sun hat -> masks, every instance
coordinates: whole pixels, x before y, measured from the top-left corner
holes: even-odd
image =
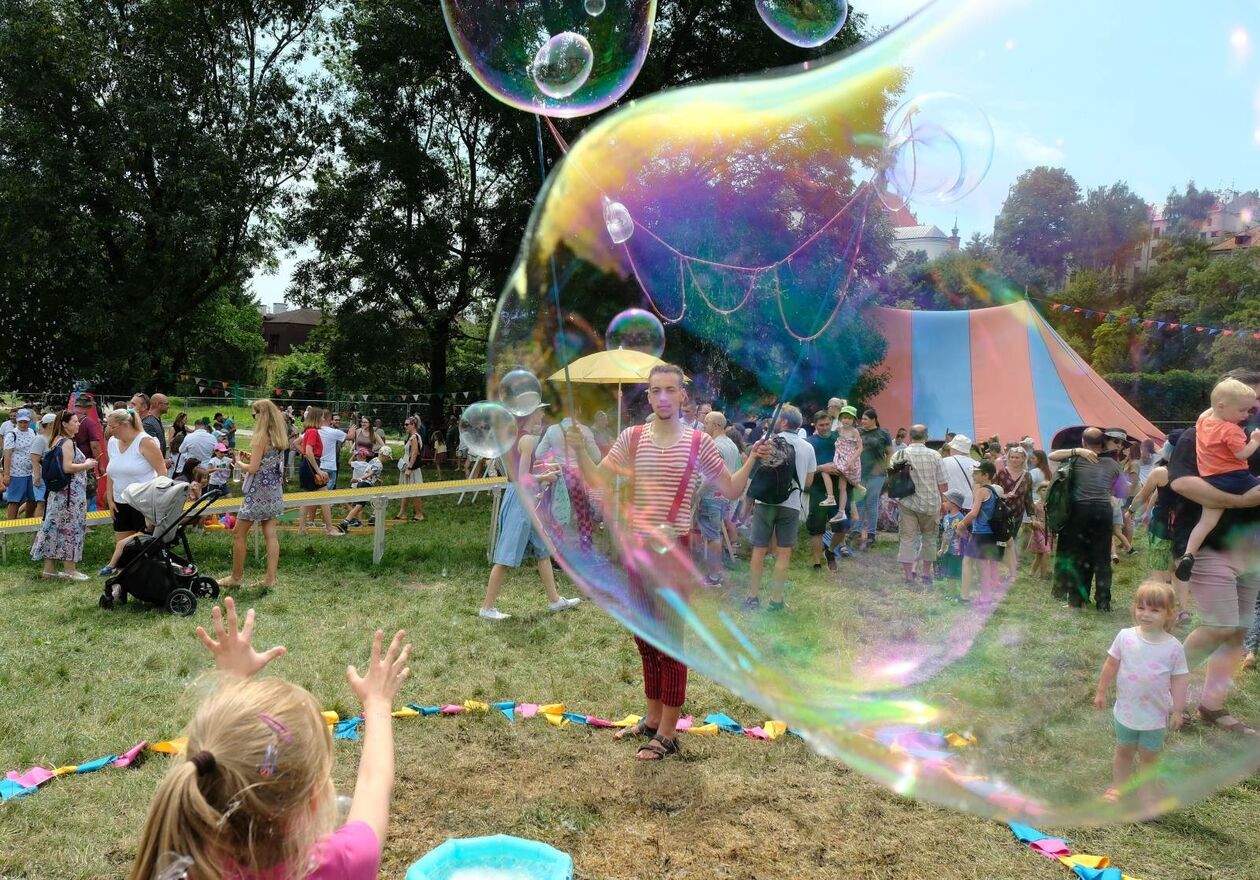
[[[214,452],[228,452],[228,447],[223,443],[217,443],[214,448]]]
[[[946,499],[961,508],[965,502],[965,497],[961,491],[953,490],[946,493]]]
[[[76,394],[74,400],[76,406],[91,406],[94,402],[94,397],[92,393],[84,391]]]
[[[392,458],[392,449],[388,445],[384,445],[378,450],[378,454],[387,458]]]
[[[854,418],[858,417],[858,413],[855,407],[851,406],[845,406],[840,409],[840,415],[848,415]]]
[[[964,434],[956,434],[949,443],[950,448],[954,451],[965,455],[970,454],[972,446],[972,440]]]
[[[53,412],[48,412],[40,419],[40,424],[44,426],[50,425],[55,422],[57,413]]]
[[[1129,438],[1127,433],[1123,428],[1106,428],[1104,434],[1106,437],[1124,442],[1127,442]]]
[[[32,421],[33,417],[31,411],[25,408],[22,408],[17,411],[13,421],[18,422],[24,421],[28,422]]]

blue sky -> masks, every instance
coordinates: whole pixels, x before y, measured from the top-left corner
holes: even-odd
[[[1205,188],[1260,189],[1260,0],[1173,4],[1170,0],[955,0],[938,2],[928,13],[943,18],[944,26],[908,60],[914,71],[907,95],[943,91],[961,95],[985,111],[994,129],[994,163],[976,190],[953,205],[910,205],[920,220],[949,230],[956,214],[963,239],[978,231],[987,234],[1012,182],[1022,170],[1042,164],[1065,167],[1084,189],[1121,180],[1150,202],[1162,201],[1169,189],[1192,179]],[[923,5],[922,0],[873,0],[869,16],[875,26],[891,24]],[[277,275],[255,277],[254,290],[265,304],[281,299],[293,262],[285,258]]]

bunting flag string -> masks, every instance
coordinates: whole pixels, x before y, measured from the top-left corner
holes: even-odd
[[[1106,323],[1128,324],[1133,327],[1141,327],[1146,329],[1165,330],[1202,334],[1209,336],[1235,336],[1260,340],[1260,331],[1237,328],[1224,328],[1178,322],[1163,321],[1134,317],[1055,302],[1048,302],[1050,310],[1067,314],[1071,314]]]
[[[458,704],[423,705],[412,703],[392,712],[393,718],[404,719],[459,715],[502,716],[508,720],[544,718],[552,727],[629,728],[642,718],[634,713],[615,721],[573,711],[564,703],[538,704],[509,701],[486,702],[468,699]],[[110,767],[125,768],[137,765],[144,753],[185,755],[188,737],[152,743],[144,740],[121,754],[112,754],[77,765],[62,766],[52,769],[37,766],[24,771],[9,771],[0,782],[0,802],[31,795],[51,780],[62,776],[87,774]],[[1040,855],[1069,867],[1079,880],[1139,880],[1112,865],[1109,857],[1071,852],[1069,839],[1053,837],[1021,823],[1009,822],[1008,827],[1018,841]],[[973,734],[930,732],[894,727],[866,734],[891,748],[948,761],[957,755],[949,749],[966,748],[977,743]],[[712,737],[723,733],[761,741],[774,741],[788,734],[801,735],[778,720],[766,720],[761,726],[745,727],[722,711],[707,714],[700,724],[690,714],[678,720],[678,733]],[[342,720],[336,711],[326,710],[321,714],[335,740],[359,741],[363,718],[360,714]]]

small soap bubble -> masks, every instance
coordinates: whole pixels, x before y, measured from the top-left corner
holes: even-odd
[[[791,44],[804,48],[818,47],[831,40],[840,32],[848,18],[849,8],[847,0],[757,0],[756,7],[766,25],[778,36]]]
[[[634,222],[627,208],[621,203],[604,198],[604,219],[609,236],[615,244],[621,244],[627,241],[632,237],[634,230]]]
[[[459,419],[459,429],[461,441],[473,455],[483,458],[496,458],[505,454],[511,449],[516,439],[517,425],[515,417],[501,404],[488,401],[479,401],[466,408]]]
[[[597,17],[604,12],[606,5],[606,0],[585,0],[585,8],[588,14],[593,17]]]
[[[643,309],[633,308],[622,311],[616,315],[608,326],[605,339],[608,350],[613,351],[620,350],[641,352],[659,358],[665,349],[665,334],[663,325],[657,316]]]
[[[909,202],[924,205],[944,205],[956,202],[968,195],[981,183],[990,168],[994,153],[994,132],[987,114],[973,101],[951,93],[928,93],[907,101],[891,114],[885,130],[887,147],[884,160],[882,198],[892,211]]]
[[[541,382],[527,369],[516,369],[507,373],[500,382],[498,396],[500,402],[512,415],[520,417],[528,415],[536,410],[542,402]]]
[[[594,59],[592,48],[586,38],[574,32],[567,31],[551,37],[535,55],[531,69],[533,78],[540,91],[552,98],[567,98],[579,89],[587,80],[593,67]]]

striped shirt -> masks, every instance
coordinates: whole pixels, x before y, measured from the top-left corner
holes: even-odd
[[[605,459],[614,469],[633,471],[633,511],[631,519],[634,530],[640,533],[649,533],[665,525],[687,465],[695,429],[684,427],[676,441],[667,448],[661,448],[652,440],[652,425],[644,427],[632,466],[630,462],[634,428],[626,428],[620,435]],[[672,524],[677,534],[685,534],[690,528],[695,492],[701,481],[717,479],[727,468],[712,437],[702,432],[691,482]]]

